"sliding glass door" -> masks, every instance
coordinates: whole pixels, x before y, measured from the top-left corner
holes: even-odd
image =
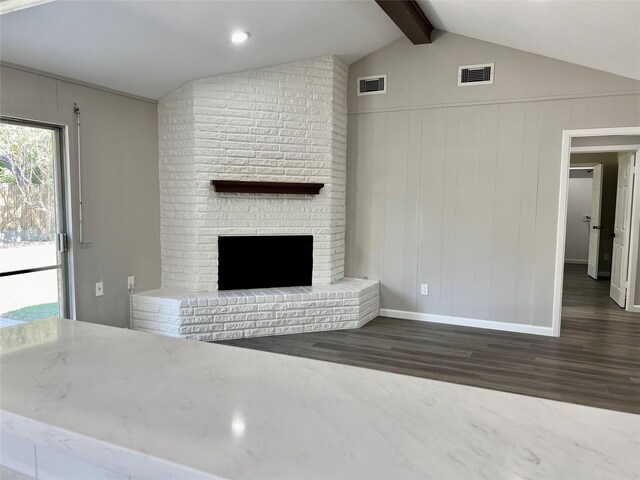
[[[0,328],[53,316],[69,317],[66,225],[64,197],[62,142],[61,129],[53,127],[2,118],[0,122]]]

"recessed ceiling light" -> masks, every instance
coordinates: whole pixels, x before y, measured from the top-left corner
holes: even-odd
[[[249,39],[250,35],[248,32],[244,31],[237,31],[233,32],[230,38],[231,42],[237,44],[243,43]]]

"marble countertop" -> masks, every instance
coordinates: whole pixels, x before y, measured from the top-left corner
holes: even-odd
[[[108,463],[110,454],[127,469],[124,452],[180,465],[221,478],[468,478],[515,479],[638,478],[640,443],[640,416],[383,372],[227,346],[166,337],[69,320],[51,319],[0,330],[2,429],[57,445],[81,456],[92,456]],[[94,441],[93,454],[83,445]]]

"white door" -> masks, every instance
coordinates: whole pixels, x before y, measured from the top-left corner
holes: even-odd
[[[598,279],[598,271],[599,249],[601,227],[600,223],[601,217],[602,176],[602,165],[596,165],[593,169],[593,178],[591,216],[589,235],[588,270],[588,275],[594,279]]]
[[[620,307],[624,308],[626,304],[626,295],[628,271],[628,263],[632,197],[633,175],[635,157],[633,153],[618,154],[618,171],[614,235],[610,296]]]

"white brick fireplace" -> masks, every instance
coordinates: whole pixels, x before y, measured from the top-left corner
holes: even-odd
[[[133,295],[133,328],[206,340],[360,326],[378,314],[378,282],[343,280],[344,266],[346,159],[346,66],[332,55],[268,68],[207,78],[191,82],[160,100],[159,114],[162,274],[162,289]],[[313,235],[313,257],[312,286],[303,292],[284,288],[244,291],[218,291],[218,237],[225,235]],[[211,189],[211,179],[312,183],[324,183],[319,195],[220,193]],[[237,299],[247,296],[257,304],[273,301],[272,307],[260,310],[239,306]],[[194,318],[194,299],[200,313],[197,323]]]

